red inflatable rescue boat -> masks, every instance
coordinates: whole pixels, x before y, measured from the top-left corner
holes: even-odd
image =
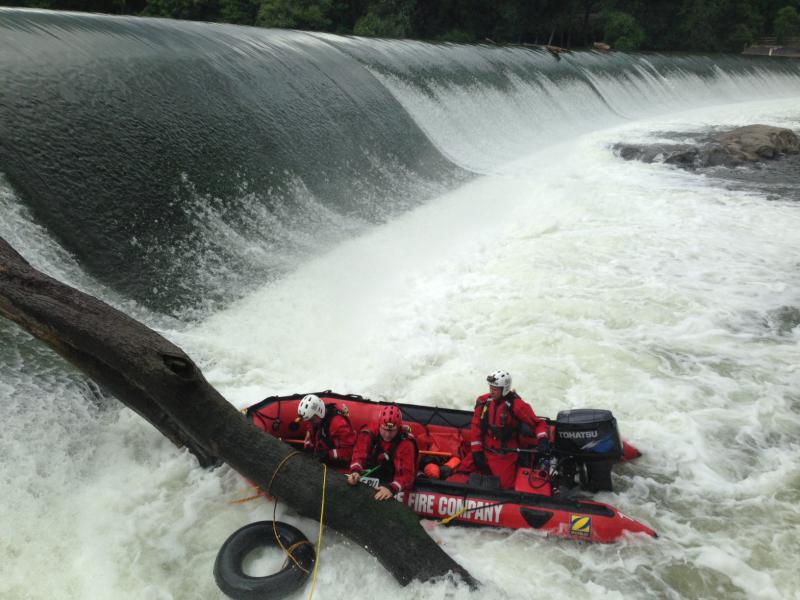
[[[562,411],[555,420],[547,419],[553,449],[546,454],[536,452],[534,438],[523,435],[514,489],[500,489],[497,478],[481,474],[455,475],[446,479],[436,478],[446,463],[452,464],[469,452],[471,411],[405,404],[399,404],[404,420],[416,439],[420,454],[420,468],[413,491],[398,494],[397,498],[421,517],[468,525],[534,529],[549,535],[594,542],[613,542],[638,532],[657,538],[655,531],[607,504],[596,502],[580,495],[581,491],[611,490],[611,470],[614,464],[641,456],[637,449],[620,439],[613,414],[608,410],[585,409]],[[247,417],[262,430],[291,444],[302,444],[304,432],[296,427],[297,406],[305,394],[269,397],[245,410]],[[386,403],[372,401],[357,395],[344,395],[327,391],[316,393],[325,404],[334,403],[346,413],[356,431],[375,420]]]

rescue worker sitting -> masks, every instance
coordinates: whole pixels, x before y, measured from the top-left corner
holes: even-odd
[[[348,465],[351,460],[356,439],[356,435],[345,409],[341,409],[334,403],[324,404],[318,396],[309,394],[302,399],[298,406],[298,417],[306,423],[306,434],[304,442],[304,450],[315,453],[321,460],[330,464]]]
[[[382,409],[377,423],[365,427],[359,432],[347,481],[351,485],[356,485],[366,471],[370,471],[369,475],[378,479],[379,483],[374,496],[375,500],[387,500],[402,491],[407,491],[413,487],[417,469],[418,452],[416,442],[409,430],[403,427],[401,410],[395,405],[387,405]]]
[[[510,374],[504,371],[495,371],[486,378],[489,385],[489,393],[478,397],[471,423],[471,452],[465,459],[461,467],[461,471],[489,473],[499,478],[501,489],[514,488],[519,453],[512,451],[519,448],[520,424],[527,424],[537,439],[537,448],[543,451],[549,450],[549,439],[546,421],[538,418],[529,404],[522,399],[511,387],[512,380]]]

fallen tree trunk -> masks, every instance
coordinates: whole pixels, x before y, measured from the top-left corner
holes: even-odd
[[[316,459],[302,454],[284,461],[294,449],[254,427],[208,383],[191,359],[179,348],[154,331],[94,297],[63,284],[36,270],[0,237],[0,315],[10,319],[42,341],[147,420],[176,445],[188,448],[203,466],[225,463],[308,518],[319,519],[323,467]],[[426,534],[415,515],[399,502],[374,502],[371,491],[362,486],[350,487],[343,476],[329,472],[326,494],[325,524],[366,548],[403,586],[415,579],[424,581],[454,573],[474,588],[478,582],[446,553]]]

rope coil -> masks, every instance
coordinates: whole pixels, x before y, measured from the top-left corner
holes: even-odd
[[[309,600],[312,598],[315,588],[317,574],[324,526],[324,511],[326,494],[328,469],[327,465],[323,463],[324,473],[323,471],[322,497],[320,511],[318,540],[316,550],[316,555],[311,590],[309,596]],[[281,548],[286,554],[288,558],[294,562],[295,566],[308,576],[308,570],[302,567],[295,558],[292,553],[296,548],[310,542],[306,541],[296,543],[288,548],[284,547],[277,532],[276,525],[277,498],[275,498],[273,509],[273,531],[276,540]],[[272,475],[265,495],[271,496],[271,487],[277,475],[280,470],[288,460],[297,455],[304,454],[299,451],[294,451],[285,457],[278,465]]]

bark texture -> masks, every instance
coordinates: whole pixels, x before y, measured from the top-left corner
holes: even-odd
[[[323,467],[315,458],[305,455],[293,456],[274,474],[279,465],[294,449],[264,433],[250,423],[208,383],[193,361],[179,348],[154,331],[94,297],[69,287],[35,269],[0,237],[0,315],[10,319],[51,348],[147,420],[176,445],[192,452],[203,467],[225,463],[308,518],[319,519]],[[454,574],[475,588],[477,581],[447,554],[426,534],[415,515],[399,502],[375,502],[369,489],[348,486],[344,477],[329,470],[324,523],[367,549],[403,585],[415,580],[425,581]]]

